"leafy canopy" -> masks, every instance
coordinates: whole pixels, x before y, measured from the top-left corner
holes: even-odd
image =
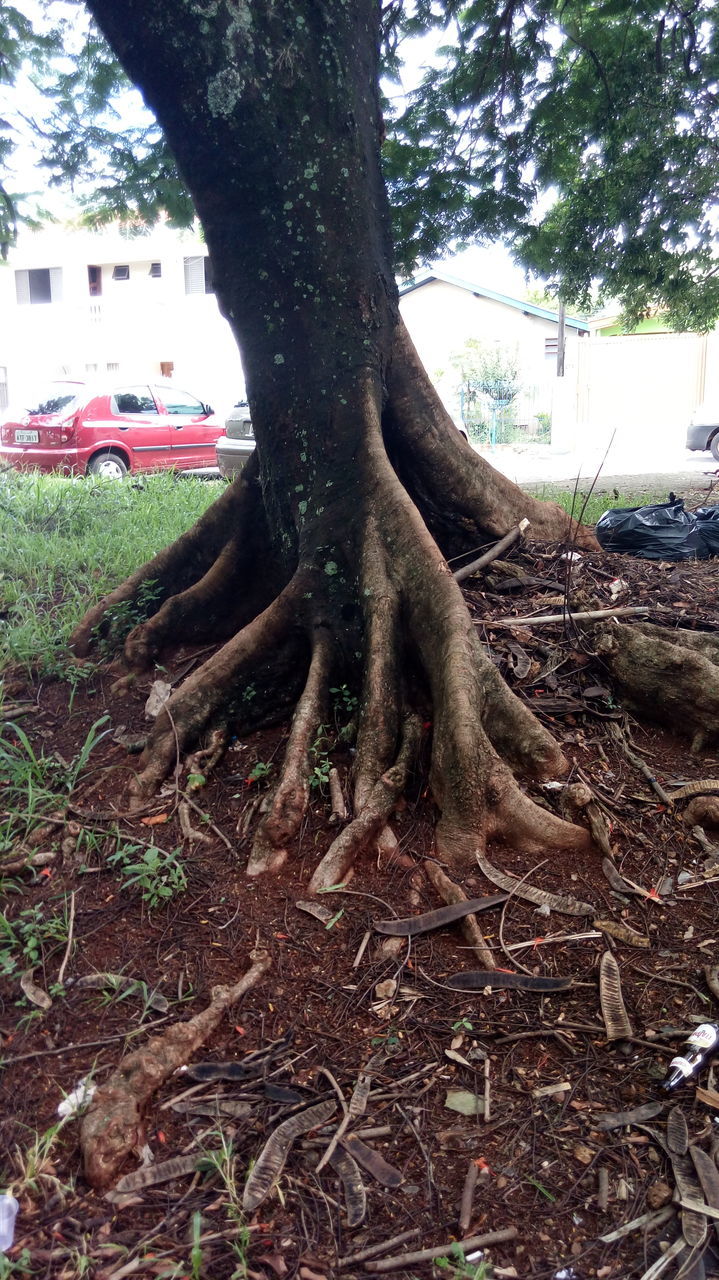
[[[394,210],[398,265],[405,273],[464,242],[504,238],[528,268],[545,279],[550,292],[583,309],[603,297],[619,298],[631,323],[662,306],[675,327],[706,329],[719,317],[719,261],[717,257],[719,160],[719,4],[697,0],[388,0],[382,16],[387,78],[398,76],[406,50],[413,58],[413,38],[434,33],[437,46],[428,69],[408,95],[386,99],[385,168]],[[192,206],[158,126],[143,109],[81,4],[63,4],[54,25],[47,16],[40,30],[17,8],[4,8],[0,17],[0,87],[29,72],[47,107],[34,120],[50,184],[72,184],[90,222],[119,218],[142,226],[163,213],[180,225],[192,221]],[[12,240],[15,214],[8,181],[0,190],[0,243]],[[12,120],[0,120],[0,177],[9,164],[12,141]]]

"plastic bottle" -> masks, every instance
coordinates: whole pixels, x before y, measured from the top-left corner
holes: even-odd
[[[8,1193],[2,1193],[0,1197],[0,1253],[6,1252],[13,1245],[15,1220],[19,1207],[17,1200]]]
[[[687,1039],[682,1054],[673,1058],[669,1065],[668,1072],[661,1085],[665,1091],[671,1092],[697,1073],[703,1064],[719,1047],[719,1025],[708,1023],[699,1024]]]

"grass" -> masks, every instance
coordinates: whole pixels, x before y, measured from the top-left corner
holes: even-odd
[[[537,498],[555,501],[566,511],[582,518],[584,524],[594,526],[606,510],[617,508],[629,508],[665,502],[668,496],[666,489],[643,490],[639,488],[621,493],[613,489],[609,492],[602,491],[601,478],[597,485],[598,491],[589,493],[589,482],[583,479],[575,494],[573,490],[560,489],[549,484],[543,486],[533,485],[526,487]]]
[[[40,674],[68,679],[73,690],[93,674],[90,666],[74,663],[67,650],[69,633],[88,607],[192,525],[224,489],[224,482],[167,474],[150,475],[127,483],[83,479],[71,480],[57,476],[9,471],[0,474],[0,671],[16,664],[27,671],[39,665]],[[623,494],[591,494],[585,513],[585,522],[593,525],[607,507],[640,505],[644,502],[666,500],[666,493],[642,492],[639,487]],[[531,487],[536,496],[551,498],[568,510],[580,510],[588,485],[584,480],[578,494],[549,485]],[[129,627],[136,619],[116,618],[118,632]]]
[[[223,490],[225,483],[169,474],[151,475],[129,483],[68,479],[56,476],[9,471],[0,474],[0,670],[16,664],[28,670],[39,662],[43,674],[67,674],[79,683],[83,669],[72,665],[67,654],[67,636],[87,608],[192,525]]]

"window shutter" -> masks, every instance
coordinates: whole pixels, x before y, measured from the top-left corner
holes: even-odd
[[[22,305],[30,304],[29,274],[27,270],[15,270],[15,277],[17,304]]]
[[[184,259],[185,294],[205,293],[205,279],[204,256],[192,256]]]
[[[51,300],[54,304],[62,302],[62,268],[50,268],[50,282]]]

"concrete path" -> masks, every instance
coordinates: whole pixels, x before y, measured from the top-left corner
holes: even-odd
[[[692,452],[683,448],[646,452],[611,449],[604,459],[604,451],[589,448],[583,453],[558,453],[543,445],[497,446],[478,450],[494,467],[524,488],[535,491],[573,488],[579,476],[578,490],[585,493],[599,471],[593,490],[601,493],[618,487],[625,492],[644,492],[648,489],[680,493],[682,488],[709,488],[712,483],[717,484],[716,500],[719,501],[719,465],[709,452]]]

